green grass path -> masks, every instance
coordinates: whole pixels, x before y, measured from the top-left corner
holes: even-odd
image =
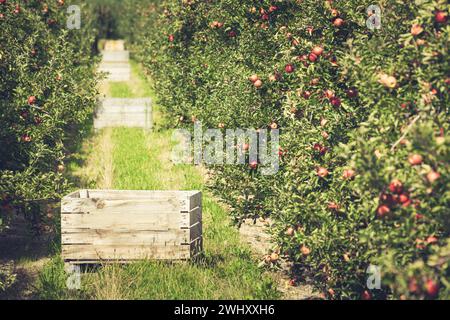
[[[154,117],[155,127],[149,134],[140,129],[118,128],[104,130],[94,137],[88,150],[88,157],[97,160],[86,162],[85,168],[74,168],[91,176],[81,180],[87,181],[89,187],[105,187],[96,179],[92,179],[92,172],[107,178],[100,181],[109,181],[111,187],[115,189],[144,190],[199,190],[203,191],[204,239],[205,254],[197,261],[171,263],[146,261],[124,266],[116,265],[106,266],[93,272],[86,272],[82,278],[82,291],[68,291],[65,287],[65,276],[62,270],[63,264],[59,257],[55,257],[43,270],[38,281],[39,296],[43,298],[74,299],[78,298],[95,299],[273,299],[279,297],[275,284],[270,275],[259,267],[248,246],[241,243],[238,231],[230,225],[227,213],[209,194],[204,187],[204,179],[200,170],[192,165],[173,165],[170,160],[172,130],[163,129],[160,125],[162,118],[159,107],[154,104]],[[132,62],[133,75],[130,82],[106,84],[103,89],[107,96],[133,98],[153,95],[139,65]],[[102,150],[94,146],[100,141],[111,149],[111,154],[102,154]],[[98,164],[110,161],[111,165],[101,166],[108,169],[98,169]],[[97,172],[104,170],[111,172]]]

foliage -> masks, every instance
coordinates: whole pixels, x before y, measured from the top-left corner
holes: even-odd
[[[32,212],[36,206],[35,200],[58,199],[68,188],[66,180],[63,176],[65,156],[78,136],[83,133],[82,125],[86,123],[92,114],[96,99],[96,87],[97,77],[94,72],[95,60],[91,54],[95,31],[93,27],[91,10],[88,4],[77,3],[81,6],[81,29],[68,29],[66,23],[70,14],[64,1],[28,1],[18,4],[8,1],[0,1],[0,88],[1,92],[0,107],[0,220],[6,221],[19,211]]]
[[[365,23],[369,17],[366,10],[374,1],[255,1],[140,0],[123,2],[121,28],[133,31],[129,38],[135,53],[153,76],[160,103],[172,117],[174,126],[192,127],[192,121],[200,120],[207,128],[267,128],[274,124],[282,130],[281,170],[274,176],[263,176],[249,165],[214,167],[213,189],[232,207],[236,222],[248,217],[271,216],[275,222],[273,233],[281,255],[295,264],[293,270],[300,279],[306,274],[312,275],[328,298],[448,298],[449,263],[435,263],[435,257],[443,254],[449,236],[450,206],[449,179],[449,62],[447,58],[449,41],[448,4],[441,0],[424,0],[412,2],[378,1],[381,11],[381,29],[370,30]],[[367,267],[372,264],[380,267],[383,281],[381,291],[367,288]],[[419,283],[406,289],[404,283]]]

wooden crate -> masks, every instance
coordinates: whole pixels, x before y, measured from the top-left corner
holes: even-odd
[[[202,235],[202,196],[200,192],[194,191],[123,191],[101,190],[80,190],[63,198],[61,205],[61,218],[62,256],[66,264],[96,264],[108,262],[118,262],[125,263],[133,261],[149,259],[164,260],[186,260],[192,258],[202,251],[203,242]]]
[[[94,120],[94,128],[97,130],[107,127],[138,127],[149,131],[152,127],[152,100],[148,98],[129,99],[123,98],[107,98],[100,101],[98,108],[96,110]]]

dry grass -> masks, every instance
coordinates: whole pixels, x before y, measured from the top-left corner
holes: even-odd
[[[73,163],[71,169],[72,174],[79,182],[79,188],[89,188],[93,187],[105,189],[110,189],[113,185],[114,168],[112,156],[114,146],[112,142],[112,128],[107,128],[100,131],[98,134],[84,142],[82,149],[81,156],[84,160],[82,166],[78,166]]]

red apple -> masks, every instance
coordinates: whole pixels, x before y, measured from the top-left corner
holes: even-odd
[[[435,298],[438,296],[439,292],[439,284],[435,281],[431,279],[428,279],[425,284],[426,292],[428,297],[431,298]]]
[[[174,42],[175,38],[174,35],[170,34],[168,37],[168,41],[170,42]]]
[[[438,23],[445,23],[447,19],[447,14],[445,12],[441,11],[436,11],[435,16],[435,21]]]
[[[324,50],[323,48],[319,46],[315,46],[312,50],[312,53],[316,55],[316,56],[320,56],[323,52]]]
[[[286,235],[290,236],[290,237],[294,236],[295,232],[295,229],[291,227],[289,227],[286,232]]]
[[[440,174],[437,172],[433,170],[431,171],[427,174],[427,177],[428,181],[432,184],[440,178]]]
[[[340,98],[336,97],[334,97],[330,99],[330,103],[335,107],[339,107],[341,106],[341,102]]]
[[[320,83],[320,79],[319,78],[316,78],[312,79],[310,83],[312,86],[316,86]]]
[[[308,247],[304,246],[302,246],[300,250],[300,251],[302,254],[302,255],[306,256],[310,255],[311,251]]]
[[[262,87],[263,84],[261,80],[259,80],[259,79],[255,81],[254,84],[255,87],[258,88]]]
[[[416,36],[417,36],[423,32],[423,28],[422,26],[418,24],[414,24],[411,28],[411,35]]]
[[[312,53],[310,53],[308,57],[308,58],[310,62],[314,62],[317,61],[318,57],[316,54]]]
[[[289,64],[285,66],[285,71],[288,73],[292,73],[296,70],[295,69],[294,65],[290,64]]]
[[[383,218],[389,214],[391,210],[390,209],[387,205],[380,205],[377,209],[377,214],[379,218]]]
[[[270,6],[268,11],[271,13],[277,11],[278,9],[278,7],[274,5],[272,5]]]
[[[389,186],[389,189],[392,193],[397,194],[401,194],[403,191],[403,185],[401,181],[397,179],[393,179]]]
[[[322,178],[328,177],[329,173],[328,169],[327,169],[323,167],[319,167],[317,170],[317,175]]]
[[[344,25],[345,21],[341,18],[337,18],[333,21],[333,25],[336,27],[342,27]]]
[[[327,206],[328,208],[329,209],[335,211],[336,211],[340,209],[340,205],[334,202],[330,202],[330,204],[329,202]]]
[[[21,138],[22,142],[31,142],[32,140],[32,138],[27,134],[23,134]]]
[[[365,290],[361,295],[361,299],[364,300],[371,300],[372,298],[372,297],[371,293],[367,290]]]
[[[410,278],[408,284],[408,288],[409,292],[414,293],[416,293],[419,289],[418,283],[416,279],[414,278]]]
[[[35,96],[30,96],[28,99],[28,103],[29,105],[33,105],[35,104],[37,100]]]
[[[258,79],[259,81],[259,79],[258,75],[254,74],[255,75],[251,75],[249,78],[249,80],[253,83],[255,83]]]
[[[410,202],[410,198],[408,194],[402,193],[404,194],[400,194],[397,199],[398,199],[398,202],[402,204],[406,204],[406,203]]]
[[[349,98],[354,98],[358,96],[358,92],[357,89],[351,88],[347,90],[346,93]]]
[[[355,175],[355,171],[352,169],[346,169],[348,170],[344,170],[343,174],[343,178],[344,180],[348,180],[352,179]]]
[[[308,99],[311,97],[312,93],[309,91],[304,91],[302,94],[303,98]]]
[[[270,255],[270,259],[272,263],[274,263],[278,261],[279,259],[279,255],[277,253],[273,253]]]
[[[333,91],[329,89],[327,89],[327,91],[326,89],[324,93],[326,97],[326,98],[330,99],[334,97],[335,95]]]
[[[438,238],[434,236],[429,236],[426,240],[427,243],[430,244],[434,244],[438,242]]]
[[[411,165],[414,166],[419,165],[423,163],[423,157],[421,155],[417,154],[414,154],[410,156],[408,160]]]
[[[258,166],[258,162],[256,161],[252,161],[250,164],[250,168],[252,169],[256,169]]]

